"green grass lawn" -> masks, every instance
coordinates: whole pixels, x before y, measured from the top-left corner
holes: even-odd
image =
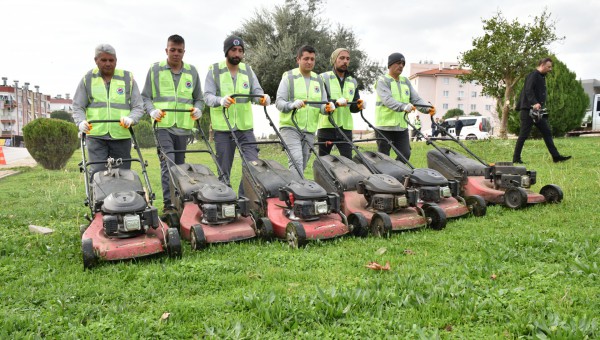
[[[528,168],[538,171],[536,190],[551,182],[563,188],[565,201],[556,205],[538,205],[515,211],[499,206],[489,206],[486,217],[451,220],[442,232],[428,229],[394,234],[388,239],[348,237],[331,241],[310,243],[306,248],[291,250],[285,242],[253,241],[215,246],[193,253],[185,241],[182,260],[163,257],[104,264],[83,272],[79,226],[85,222],[83,177],[77,166],[81,154],[77,151],[64,171],[48,171],[39,167],[19,169],[21,173],[0,180],[0,338],[217,338],[458,338],[479,339],[502,338],[600,338],[600,243],[598,201],[600,186],[599,138],[556,139],[559,150],[574,159],[555,165],[541,140],[527,141],[523,154]],[[515,140],[472,141],[467,144],[487,161],[509,161]],[[150,164],[149,173],[159,209],[163,205],[156,150],[148,149],[142,153]],[[417,166],[426,166],[427,145],[415,143],[411,160]],[[52,235],[42,236],[28,232],[30,223],[55,229]],[[374,271],[364,267],[371,261],[390,262],[391,271]],[[270,158],[285,159],[272,147],[263,147],[262,154]],[[232,185],[236,190],[240,177],[239,158],[233,168]],[[210,163],[206,155],[192,155],[190,161]],[[161,320],[162,313],[171,313],[167,320]],[[313,178],[310,167],[305,174]]]

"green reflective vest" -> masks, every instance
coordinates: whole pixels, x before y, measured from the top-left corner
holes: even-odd
[[[322,81],[316,73],[311,72],[310,81],[307,94],[306,81],[298,68],[285,72],[282,76],[288,80],[288,101],[301,100],[322,102]],[[295,118],[299,128],[303,131],[314,133],[317,129],[319,118],[321,105],[315,104],[310,104],[296,111]],[[292,116],[291,112],[287,113],[280,112],[280,127],[295,127],[292,121]]]
[[[378,94],[376,99],[375,122],[375,126],[398,126],[402,128],[407,128],[407,123],[404,118],[404,112],[399,112],[392,110],[385,106]],[[393,99],[402,103],[409,103],[410,99],[410,89],[408,86],[408,80],[406,77],[400,76],[398,82],[393,79],[388,73],[378,79],[375,85],[376,89],[380,82],[385,82],[390,87]]]
[[[193,107],[193,93],[195,84],[193,83],[192,66],[188,64],[183,63],[180,79],[176,90],[175,88],[172,74],[166,60],[160,62],[154,63],[151,68],[152,99],[154,107],[161,110],[170,109],[178,109],[191,110]],[[191,112],[171,112],[167,111],[165,115],[158,124],[158,128],[169,128],[175,125],[179,128],[186,129],[193,129],[194,123],[191,117]]]
[[[332,101],[336,101],[338,99],[344,97],[349,103],[353,100],[357,87],[357,81],[348,75],[344,80],[344,84],[343,89],[341,88],[336,74],[331,70],[320,75],[323,81],[323,85],[327,90]],[[350,105],[343,107],[336,107],[335,111],[332,114],[333,119],[338,126],[343,129],[349,130],[353,130],[353,118],[350,111]],[[320,115],[319,128],[333,128],[333,125],[330,123],[327,115]]]
[[[420,120],[415,120],[415,121],[414,125],[416,129],[421,129],[421,120],[419,119]]]
[[[99,120],[118,120],[122,117],[128,116],[130,112],[131,93],[133,85],[133,78],[130,72],[116,69],[110,83],[109,90],[107,91],[104,81],[97,67],[87,73],[84,77],[84,83],[89,100],[89,103],[86,109],[86,118],[88,121]],[[89,133],[90,136],[103,136],[108,133],[113,139],[127,139],[131,137],[129,130],[124,128],[116,123],[92,123],[93,126]]]
[[[217,91],[216,95],[222,97],[229,96],[233,94],[250,94],[251,89],[251,85],[250,81],[252,72],[251,68],[244,63],[240,63],[237,75],[235,87],[232,78],[225,61],[214,64],[210,66],[215,82]],[[250,98],[237,97],[235,104],[230,105],[227,111],[229,121],[232,127],[237,127],[238,130],[249,130],[253,128],[253,118]],[[213,131],[230,131],[223,116],[223,107],[219,106],[210,108],[210,114]]]

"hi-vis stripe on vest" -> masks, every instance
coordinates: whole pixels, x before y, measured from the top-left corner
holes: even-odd
[[[357,86],[357,81],[348,75],[344,80],[344,84],[343,89],[341,88],[336,74],[331,70],[320,75],[323,81],[324,87],[329,92],[329,97],[333,101],[343,97],[349,102],[353,100]],[[350,105],[343,107],[336,107],[335,111],[332,114],[335,123],[341,128],[348,130],[353,130],[353,119],[350,110]],[[333,128],[333,126],[326,115],[320,115],[319,128]]]
[[[170,68],[167,67],[167,60],[155,63],[151,67],[152,100],[155,108],[163,110],[166,109],[183,109],[185,110],[193,108],[193,94],[194,86],[192,69],[191,65],[184,63],[182,68],[181,75],[177,88],[175,90],[173,78]],[[168,128],[175,125],[179,128],[188,129],[192,129],[194,125],[190,112],[166,112],[166,116],[162,118],[158,125],[159,128]]]
[[[287,78],[288,82],[289,96],[288,101],[300,100],[313,101],[322,101],[322,79],[315,73],[311,71],[310,82],[307,93],[306,83],[304,78],[298,68],[292,70],[288,71],[283,74],[283,78]],[[301,130],[313,133],[316,131],[319,118],[321,105],[315,104],[311,104],[297,110],[295,117],[296,121]],[[295,128],[291,119],[291,112],[287,113],[280,112],[280,127],[286,126]]]
[[[108,93],[103,79],[97,67],[87,73],[84,77],[84,83],[88,97],[89,103],[86,109],[86,117],[88,121],[97,120],[117,120],[128,115],[131,109],[131,95],[133,78],[130,72],[116,69],[110,83]],[[130,138],[129,130],[115,123],[93,123],[93,127],[88,134],[91,136],[103,136],[108,133],[113,139],[126,139]]]
[[[212,71],[216,86],[216,96],[224,97],[234,94],[250,94],[251,89],[252,69],[244,63],[240,63],[236,79],[235,88],[232,78],[225,61],[213,64],[210,68]],[[253,118],[250,98],[237,97],[235,104],[230,105],[227,110],[228,116],[231,126],[243,131],[253,129]],[[216,131],[229,131],[228,127],[223,117],[223,107],[219,106],[210,108],[212,128]]]
[[[407,124],[404,118],[404,112],[397,112],[388,108],[382,102],[378,94],[376,99],[375,122],[375,126],[398,126],[402,128],[407,128]],[[408,80],[406,77],[400,76],[397,83],[388,73],[378,79],[375,85],[375,89],[380,82],[385,82],[390,87],[393,99],[402,103],[409,103],[410,99],[410,90],[408,86]]]

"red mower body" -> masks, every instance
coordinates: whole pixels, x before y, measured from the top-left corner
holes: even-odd
[[[225,224],[209,224],[201,223],[203,213],[196,203],[192,202],[184,202],[183,211],[179,220],[180,226],[180,233],[182,238],[189,241],[191,240],[191,233],[192,227],[200,225],[203,230],[206,243],[220,243],[238,241],[253,238],[257,236],[253,222],[250,217],[244,217],[240,216],[232,222]]]
[[[160,221],[158,229],[149,228],[144,234],[128,238],[107,237],[103,227],[103,214],[99,212],[94,215],[93,220],[82,236],[82,240],[91,239],[95,255],[101,260],[109,261],[113,261],[144,257],[164,252],[166,251],[166,237],[168,227]]]

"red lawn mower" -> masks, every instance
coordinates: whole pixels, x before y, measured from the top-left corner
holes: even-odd
[[[309,240],[330,239],[350,233],[346,217],[340,210],[340,197],[335,193],[329,193],[316,182],[305,179],[300,168],[296,168],[297,175],[276,161],[261,159],[252,160],[245,158],[241,148],[246,145],[279,144],[288,157],[291,157],[290,152],[270,117],[265,106],[264,113],[278,139],[273,141],[240,142],[233,131],[230,123],[227,109],[223,108],[223,114],[230,130],[232,138],[236,144],[242,160],[242,181],[245,194],[249,200],[251,214],[257,225],[257,232],[262,235],[273,235],[279,239],[285,239],[291,247],[296,248],[306,245]],[[260,95],[233,94],[231,98],[260,98]]]
[[[132,128],[130,128],[131,137],[139,158],[119,159],[109,159],[105,161],[98,161],[88,162],[86,155],[86,134],[81,134],[81,143],[82,161],[79,165],[80,171],[84,173],[86,196],[84,204],[90,208],[89,225],[81,227],[83,265],[86,270],[96,265],[99,260],[110,261],[138,258],[165,252],[171,257],[181,257],[181,241],[177,229],[171,229],[159,219],[158,210],[151,205],[154,197],[146,170],[147,164],[143,159]],[[118,167],[126,162],[140,162],[145,186],[145,189],[136,171]],[[88,167],[94,164],[105,164],[107,170],[96,172],[91,180]],[[89,124],[98,123],[120,124],[120,120],[91,120]]]
[[[253,238],[257,236],[255,224],[249,215],[248,199],[244,197],[238,197],[229,184],[229,179],[219,166],[214,152],[205,134],[196,119],[197,137],[204,142],[204,149],[194,150],[174,150],[165,153],[157,136],[157,123],[154,121],[154,135],[159,158],[166,161],[169,177],[171,201],[174,205],[174,210],[166,213],[164,218],[170,227],[177,228],[184,239],[190,241],[192,250],[204,249],[207,244],[237,241]],[[217,167],[218,178],[207,165],[187,163],[177,165],[167,157],[167,153],[208,153]],[[190,114],[192,110],[174,109],[164,109],[165,114]]]
[[[435,150],[429,151],[427,155],[428,166],[438,171],[449,179],[459,181],[462,195],[477,195],[483,197],[487,203],[496,204],[502,204],[513,209],[520,209],[530,204],[545,203],[558,203],[562,201],[563,197],[562,189],[557,185],[549,184],[542,187],[539,194],[528,189],[537,182],[537,171],[528,170],[523,166],[516,165],[511,162],[505,162],[487,163],[465,146],[460,140],[448,133],[443,126],[435,123],[431,116],[432,126],[437,125],[437,129],[442,132],[442,138],[436,137],[429,137],[421,134],[428,144],[433,146]],[[469,157],[454,150],[436,145],[436,141],[451,141],[456,143],[472,157]]]
[[[478,216],[484,216],[487,210],[485,201],[481,196],[471,195],[464,198],[460,195],[458,182],[454,180],[449,180],[437,171],[429,168],[415,168],[383,134],[365,118],[361,110],[360,115],[363,120],[376,134],[375,138],[357,140],[351,141],[345,136],[330,116],[330,122],[350,144],[355,152],[354,161],[368,166],[373,173],[385,174],[394,177],[408,189],[416,190],[418,201],[418,206],[425,210],[430,209],[431,206],[438,206],[444,213],[444,219],[437,220],[435,214],[431,214],[427,217],[431,220],[429,224],[434,230],[444,228],[446,219],[455,218],[469,215]],[[361,151],[354,143],[381,141],[387,143],[401,160],[395,160],[381,152]],[[408,121],[406,113],[405,119],[410,126],[415,127]]]

